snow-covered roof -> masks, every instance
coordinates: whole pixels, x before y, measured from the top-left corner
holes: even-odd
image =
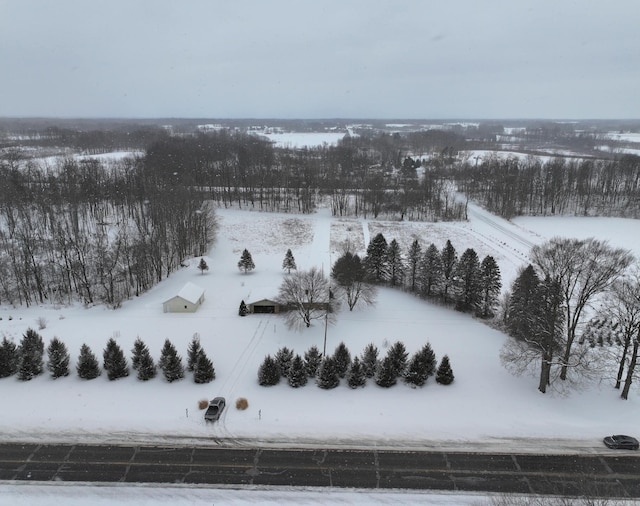
[[[191,303],[195,304],[204,293],[204,289],[193,283],[189,282],[188,281],[178,293],[177,296]]]

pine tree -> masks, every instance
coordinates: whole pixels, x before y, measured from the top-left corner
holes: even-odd
[[[146,345],[140,337],[138,336],[134,342],[133,347],[131,351],[132,355],[132,368],[137,371],[139,366],[141,356],[146,352],[149,353],[149,351]]]
[[[396,341],[388,350],[387,355],[391,361],[392,368],[394,373],[396,377],[402,376],[407,366],[408,353],[404,344],[400,341]]]
[[[20,364],[19,347],[12,341],[8,340],[5,335],[0,346],[0,378],[8,377],[11,376],[17,372]]]
[[[404,276],[404,261],[402,257],[401,249],[395,238],[390,243],[387,249],[386,258],[388,269],[388,278],[389,282],[392,286],[401,285],[403,284]]]
[[[422,258],[422,250],[419,240],[415,239],[409,248],[407,256],[407,276],[408,274],[410,288],[412,292],[416,292],[419,275],[419,271]]]
[[[198,263],[198,268],[201,272],[201,274],[204,274],[204,271],[208,271],[209,269],[209,268],[206,261],[205,262],[204,258],[201,258],[199,264]]]
[[[473,248],[467,248],[457,263],[455,267],[453,286],[454,291],[453,295],[456,303],[456,309],[465,312],[478,312],[480,308],[482,298],[481,269],[479,260],[477,254]]]
[[[23,336],[20,344],[19,353],[21,359],[18,371],[18,378],[23,381],[27,381],[43,373],[43,367],[44,343],[41,336],[35,331],[29,328]]]
[[[207,356],[204,350],[201,350],[199,354],[195,366],[194,371],[194,383],[201,384],[208,383],[214,380],[216,376],[214,367],[212,362]]]
[[[238,268],[246,274],[248,272],[254,269],[255,267],[252,257],[250,253],[247,249],[244,249],[240,259],[238,263]]]
[[[404,375],[404,379],[407,384],[418,386],[422,386],[427,381],[428,377],[433,375],[435,373],[436,365],[435,355],[429,343],[427,343],[423,348],[416,352],[410,361]]]
[[[322,355],[319,351],[317,347],[313,345],[306,351],[304,356],[305,362],[305,366],[306,372],[308,377],[315,377],[317,373],[319,367],[322,361]]]
[[[153,378],[157,375],[157,368],[148,348],[147,349],[146,344],[139,353],[137,365],[137,378],[142,381],[147,381]]]
[[[378,349],[373,343],[369,343],[365,348],[363,352],[362,359],[362,363],[365,375],[368,378],[373,378],[375,374],[378,364],[378,356],[379,354]]]
[[[431,243],[425,251],[423,258],[420,265],[419,274],[421,292],[423,296],[430,296],[439,294],[443,286],[444,278],[442,260],[441,255],[435,244]]]
[[[536,318],[532,309],[539,306],[539,294],[540,280],[532,265],[530,263],[525,269],[521,270],[512,285],[511,295],[509,301],[506,321],[510,335],[519,339],[530,339],[535,333]]]
[[[435,375],[437,362],[435,354],[430,344],[431,343],[426,343],[423,348],[418,352],[423,355],[427,376],[431,376]]]
[[[500,270],[495,260],[492,256],[488,255],[483,260],[481,264],[480,284],[482,297],[481,298],[479,314],[482,318],[492,318],[495,314],[502,286]]]
[[[238,314],[243,317],[247,315],[249,311],[247,306],[244,300],[242,300],[239,307]]]
[[[350,388],[354,389],[356,388],[363,387],[366,383],[366,378],[364,368],[360,359],[356,355],[350,365],[349,371],[347,375],[347,382]]]
[[[306,385],[308,378],[304,362],[300,355],[296,355],[292,360],[290,370],[289,368],[288,382],[291,387],[296,388]]]
[[[187,355],[187,371],[191,372],[195,370],[196,365],[199,355],[202,351],[202,349],[198,333],[195,333],[192,338],[191,342],[188,346]]]
[[[61,377],[65,377],[69,375],[69,368],[70,356],[66,346],[63,342],[56,337],[54,337],[47,348],[47,352],[48,358],[47,367],[54,379]]]
[[[322,361],[318,370],[316,382],[319,387],[323,389],[332,389],[337,387],[340,383],[340,379],[336,370],[334,359],[327,356]]]
[[[177,352],[175,346],[171,343],[169,339],[166,339],[162,349],[159,362],[159,366],[162,371],[165,378],[169,383],[184,378],[184,368],[181,357]]]
[[[396,368],[394,366],[392,359],[388,354],[382,361],[376,371],[375,380],[376,384],[382,387],[388,388],[396,384],[397,380]]]
[[[336,348],[333,355],[333,359],[336,371],[336,372],[340,378],[344,378],[349,368],[351,361],[351,356],[349,351],[344,342],[341,342]]]
[[[107,374],[109,380],[115,380],[129,375],[128,365],[126,359],[122,350],[113,338],[110,338],[107,343],[106,347],[103,352],[103,366]]]
[[[258,379],[259,385],[264,386],[271,386],[275,385],[279,383],[281,377],[280,370],[274,358],[269,355],[267,355],[262,363],[259,368],[258,373]]]
[[[282,269],[287,271],[288,274],[292,271],[290,270],[296,270],[297,268],[296,264],[295,259],[291,251],[291,249],[288,249],[283,260],[282,265]]]
[[[451,384],[454,380],[454,376],[453,372],[451,368],[449,359],[447,355],[444,355],[438,367],[436,374],[436,382],[440,384],[447,385]]]
[[[364,261],[364,266],[368,277],[371,281],[379,283],[386,281],[388,277],[389,271],[387,252],[387,241],[382,233],[378,233],[370,243],[367,248],[367,252]]]
[[[81,347],[76,368],[79,377],[83,379],[91,380],[101,375],[101,371],[97,357],[91,350],[89,346],[84,343]]]
[[[288,349],[286,346],[278,350],[275,356],[275,360],[279,370],[282,377],[288,377],[289,371],[294,355],[293,350]]]
[[[448,239],[441,253],[441,257],[443,281],[442,296],[444,302],[449,302],[450,288],[453,283],[453,279],[457,262],[457,252],[449,240]]]

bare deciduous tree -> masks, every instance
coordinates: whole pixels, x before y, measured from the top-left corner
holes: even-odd
[[[287,325],[291,328],[299,328],[310,327],[313,320],[319,320],[328,319],[332,313],[329,299],[330,289],[328,280],[321,271],[314,267],[307,271],[299,271],[285,277],[279,289],[278,302],[289,309],[285,314]]]

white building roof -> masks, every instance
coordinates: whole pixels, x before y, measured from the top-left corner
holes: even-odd
[[[204,293],[204,289],[193,283],[189,282],[188,281],[178,293],[177,296],[193,304],[197,303],[200,298]]]

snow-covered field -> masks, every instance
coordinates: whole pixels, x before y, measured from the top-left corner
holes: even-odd
[[[555,235],[598,237],[640,253],[637,220],[593,218],[519,218],[512,223],[500,219],[475,206],[470,206],[470,222],[450,223],[387,222],[332,218],[326,208],[313,215],[302,216],[219,209],[220,236],[205,259],[211,269],[203,274],[197,269],[199,258],[149,291],[116,311],[100,307],[62,307],[0,308],[0,333],[18,341],[29,326],[37,330],[38,319],[46,318],[45,345],[55,335],[65,342],[71,352],[73,369],[82,343],[87,343],[99,357],[108,339],[113,336],[127,353],[140,335],[157,361],[164,339],[169,338],[185,358],[189,340],[196,332],[215,367],[217,378],[207,385],[197,385],[189,378],[169,384],[161,377],[140,383],[134,376],[111,382],[104,376],[86,382],[75,375],[53,380],[46,374],[24,383],[14,377],[0,379],[3,404],[0,426],[3,441],[41,441],[169,444],[179,440],[181,444],[214,445],[221,440],[240,445],[339,445],[441,449],[554,452],[567,451],[589,453],[605,451],[600,438],[611,433],[636,433],[640,411],[640,395],[634,385],[629,401],[621,401],[608,380],[567,394],[539,394],[535,377],[513,377],[500,365],[499,350],[507,337],[473,317],[425,302],[409,293],[381,288],[376,305],[351,312],[343,309],[325,335],[328,354],[343,340],[353,354],[358,354],[372,341],[383,355],[391,343],[401,340],[411,354],[429,341],[439,359],[448,353],[456,379],[451,386],[440,386],[431,379],[423,388],[413,389],[401,383],[384,390],[371,381],[363,389],[351,390],[344,383],[334,390],[322,390],[312,382],[296,390],[283,382],[273,387],[259,387],[256,373],[263,358],[285,345],[301,355],[312,345],[323,348],[326,328],[319,322],[299,333],[288,329],[277,315],[250,315],[241,319],[237,313],[241,299],[248,302],[276,295],[284,275],[281,266],[286,250],[291,247],[299,269],[322,268],[327,273],[347,240],[362,254],[374,233],[383,232],[388,242],[395,237],[404,249],[417,237],[425,248],[431,241],[441,248],[449,238],[460,254],[470,246],[482,257],[492,253],[501,267],[505,287],[511,283],[531,246]],[[162,304],[190,280],[206,289],[206,300],[198,312],[191,314],[162,313]],[[205,424],[197,401],[221,395],[227,398],[228,406],[218,424]],[[236,266],[244,247],[251,251],[257,269],[243,275]],[[38,488],[33,504],[47,504],[47,490]],[[247,398],[249,408],[241,412],[234,407],[236,398]],[[358,503],[360,497],[336,498],[336,503]],[[385,495],[378,503],[398,503]],[[19,495],[19,485],[10,490]]]

